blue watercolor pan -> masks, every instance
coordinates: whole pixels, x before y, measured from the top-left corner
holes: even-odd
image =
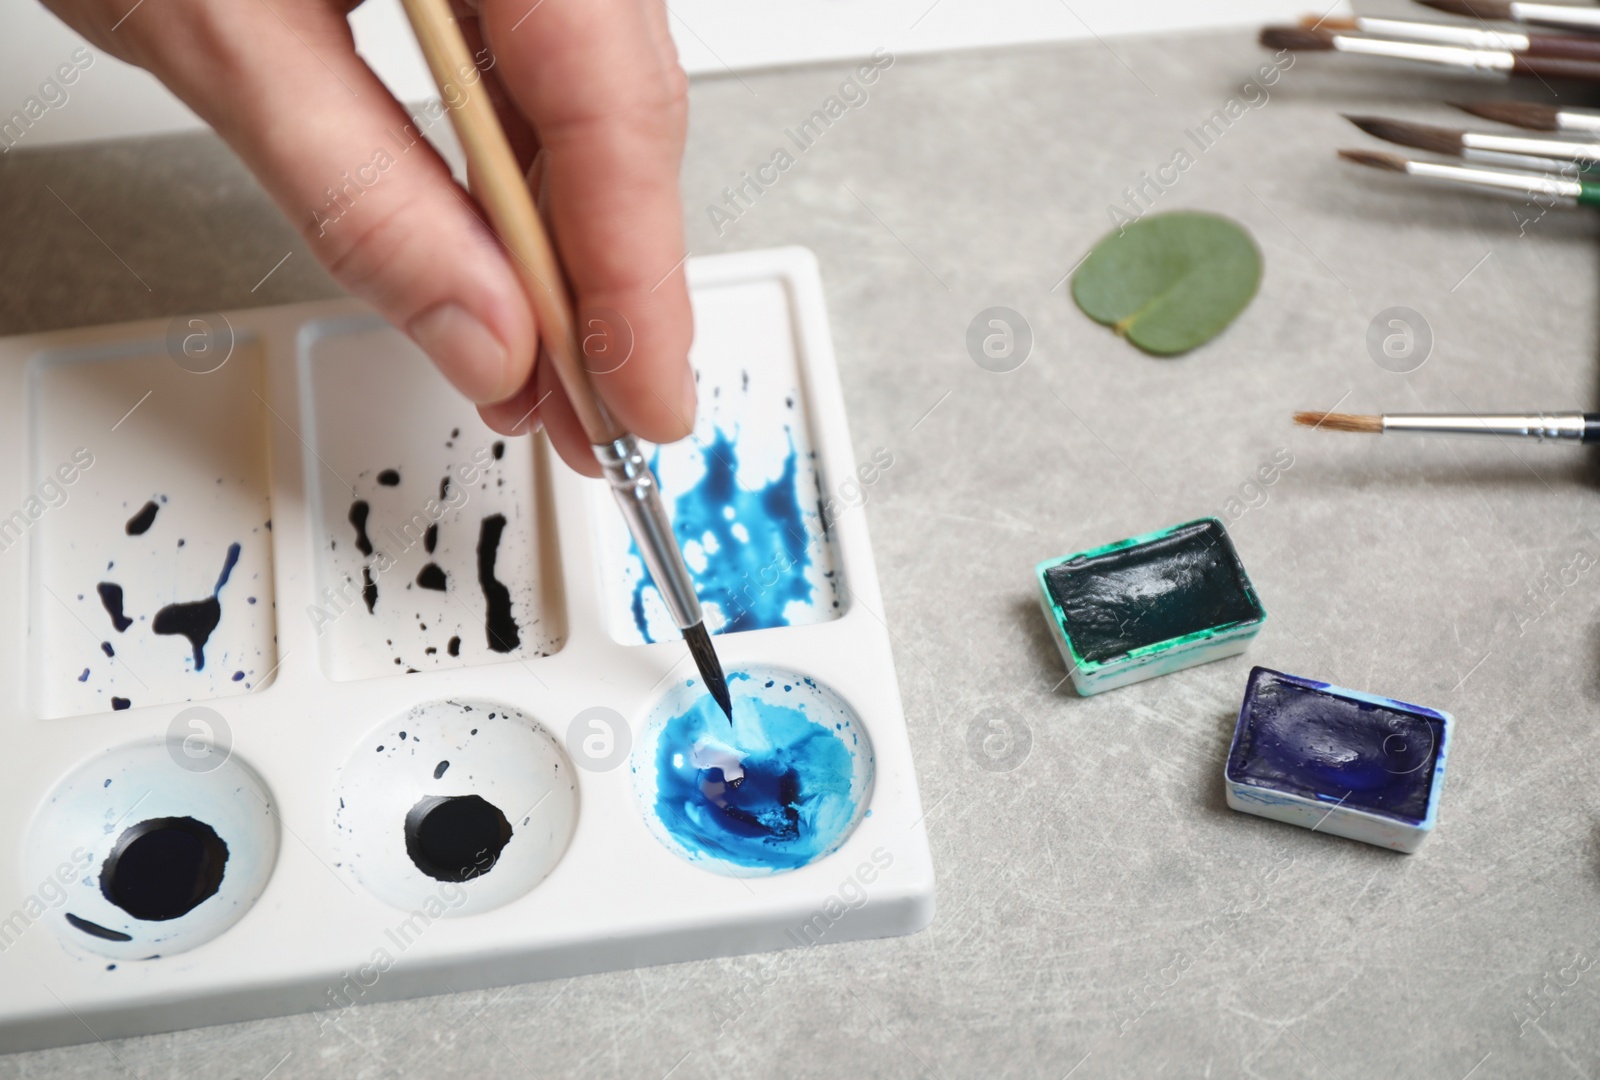
[[[1267,618],[1222,522],[1205,518],[1037,564],[1041,607],[1078,693],[1086,696],[1243,652]]]
[[[1225,769],[1226,800],[1232,809],[1414,854],[1434,827],[1454,720],[1448,713],[1258,667],[1251,672]]]

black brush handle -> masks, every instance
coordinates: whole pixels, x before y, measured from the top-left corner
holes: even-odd
[[[1583,413],[1584,429],[1581,439],[1582,444],[1600,443],[1600,413]]]
[[[1514,55],[1512,73],[1518,75],[1600,82],[1600,60],[1524,55]]]

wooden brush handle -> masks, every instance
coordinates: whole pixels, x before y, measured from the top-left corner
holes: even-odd
[[[1524,55],[1530,58],[1558,58],[1600,61],[1600,39],[1586,36],[1571,36],[1547,34],[1529,34],[1529,48]]]
[[[559,260],[539,218],[525,178],[499,122],[468,47],[446,0],[401,0],[468,158],[471,190],[489,216],[491,226],[510,255],[534,307],[541,341],[590,443],[609,444],[627,434],[612,419],[596,395],[583,362],[572,305]]]
[[[1600,60],[1542,56],[1516,55],[1513,61],[1513,74],[1542,77],[1588,81],[1600,81]]]

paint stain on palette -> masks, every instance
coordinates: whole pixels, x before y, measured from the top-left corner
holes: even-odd
[[[417,349],[396,332],[367,321],[325,323],[303,356],[303,371],[313,390],[314,457],[307,461],[318,529],[317,598],[304,612],[318,641],[325,671],[335,679],[368,678],[536,657],[558,650],[565,632],[557,591],[544,586],[558,577],[549,513],[544,454],[527,440],[494,435]]]
[[[669,693],[652,712],[632,763],[636,792],[648,824],[666,847],[697,865],[729,876],[755,876],[797,869],[833,852],[846,840],[867,809],[874,774],[871,745],[853,711],[835,692],[807,676],[778,668],[753,667],[728,673],[734,708],[731,723],[696,680],[688,680]]]
[[[650,460],[713,634],[819,623],[843,613],[845,594],[831,537],[821,509],[824,499],[783,290],[741,285],[696,292],[697,325],[705,328],[691,355],[700,394],[697,425],[691,438],[652,450]],[[596,521],[601,533],[608,620],[613,637],[623,644],[646,644],[680,637],[635,545],[611,505],[609,492],[597,484]]]
[[[166,355],[44,356],[35,364],[31,389],[37,428],[31,469],[42,508],[24,531],[35,588],[30,612],[35,701],[42,715],[52,717],[212,699],[250,692],[270,679],[277,666],[271,511],[268,490],[266,412],[259,397],[260,355],[242,342],[222,369],[200,376],[181,370]]]

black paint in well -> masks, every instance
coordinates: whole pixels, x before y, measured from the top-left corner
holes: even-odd
[[[407,853],[419,870],[438,881],[464,882],[491,870],[512,836],[512,829],[501,809],[477,795],[429,796],[419,801],[407,815],[404,828]]]
[[[106,899],[133,917],[148,921],[165,921],[181,917],[217,893],[222,882],[229,852],[226,844],[207,823],[188,816],[148,819],[125,830],[102,866],[100,877],[101,890]]]
[[[1212,518],[1184,524],[1146,542],[1126,545],[1058,564],[1044,571],[1046,588],[1063,616],[1065,630],[1078,656],[1085,662],[1103,662],[1144,647],[1203,631],[1261,619],[1264,613],[1222,523]]]

